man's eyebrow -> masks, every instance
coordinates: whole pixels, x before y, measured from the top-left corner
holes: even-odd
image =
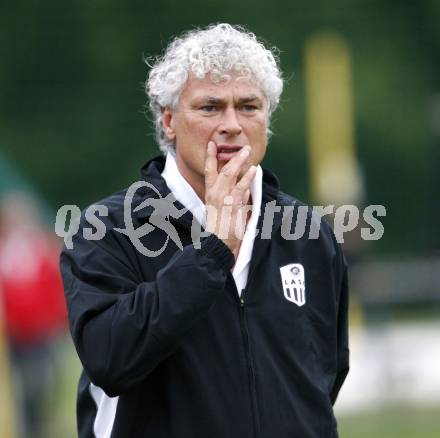
[[[223,103],[224,101],[223,99],[211,96],[203,96],[195,100],[197,103],[201,103],[205,104],[216,105]]]
[[[238,99],[238,103],[240,104],[244,104],[256,101],[256,102],[261,103],[262,101],[262,99],[256,95],[248,95],[250,96],[245,96]]]
[[[196,100],[199,104],[201,102],[205,104],[216,105],[222,104],[226,101],[224,99],[212,96],[203,96]],[[253,102],[262,103],[262,99],[258,96],[253,94],[252,95],[240,97],[236,102],[239,104],[244,104]]]

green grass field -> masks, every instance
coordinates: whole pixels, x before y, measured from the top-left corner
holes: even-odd
[[[440,406],[433,407],[431,406],[427,407],[407,405],[401,405],[399,406],[388,406],[372,411],[354,415],[339,417],[339,428],[340,438],[440,438]]]

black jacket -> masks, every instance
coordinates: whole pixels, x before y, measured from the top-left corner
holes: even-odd
[[[96,436],[161,438],[333,438],[338,436],[332,406],[348,371],[348,289],[344,257],[329,226],[323,221],[318,239],[308,239],[309,218],[304,237],[297,240],[285,240],[280,233],[282,213],[275,215],[270,239],[261,239],[261,232],[255,240],[247,286],[239,299],[231,271],[235,259],[224,243],[214,235],[202,238],[200,249],[193,247],[190,232],[192,216],[188,211],[179,219],[171,219],[183,244],[182,250],[170,239],[164,252],[156,257],[146,257],[136,250],[127,236],[114,228],[124,228],[123,205],[125,190],[98,203],[108,207],[108,217],[101,217],[108,230],[102,240],[86,240],[81,233],[84,227],[91,227],[82,215],[80,231],[73,239],[73,249],[63,249],[61,263],[72,337],[84,368],[78,390],[78,426],[80,438]],[[306,303],[300,306],[286,299],[279,267],[299,262],[304,267]],[[91,382],[111,397],[119,396],[113,425],[108,426],[107,435],[96,432],[97,406],[92,396]],[[280,206],[299,205],[298,201],[279,191],[276,176],[264,170],[262,212],[268,202],[275,201]],[[164,198],[170,191],[160,174],[164,166],[164,158],[158,157],[148,162],[142,169],[142,178],[153,184]],[[166,237],[163,231],[156,227],[140,240],[149,249],[160,249]],[[153,207],[146,207],[132,214],[135,229],[145,223],[153,212]],[[150,197],[158,197],[154,192],[144,186],[136,192],[133,207]],[[263,213],[257,226],[261,230]]]

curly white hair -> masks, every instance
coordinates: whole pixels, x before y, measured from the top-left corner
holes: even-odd
[[[186,83],[190,73],[201,80],[209,73],[211,81],[218,82],[228,80],[231,76],[227,73],[232,73],[236,76],[248,78],[256,83],[263,91],[268,101],[268,120],[278,105],[283,86],[283,81],[276,48],[269,49],[250,32],[240,26],[234,26],[224,23],[190,31],[175,39],[167,48],[164,54],[153,62],[146,59],[146,63],[151,69],[145,84],[145,89],[155,124],[156,136],[160,149],[164,154],[175,149],[174,141],[167,139],[162,124],[162,112],[164,108],[176,109],[180,95]]]

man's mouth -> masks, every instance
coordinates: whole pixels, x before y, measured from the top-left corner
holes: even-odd
[[[217,148],[217,159],[220,161],[227,161],[231,159],[237,152],[241,150],[243,146],[235,145],[218,145]]]

